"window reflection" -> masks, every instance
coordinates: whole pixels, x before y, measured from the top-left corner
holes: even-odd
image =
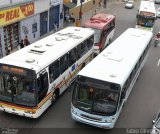
[[[1,73],[0,76],[0,100],[2,100],[10,102],[14,102],[14,103],[23,105],[28,106],[34,106],[36,102],[35,95],[35,84],[34,80],[26,77],[13,75],[9,74],[5,74]]]

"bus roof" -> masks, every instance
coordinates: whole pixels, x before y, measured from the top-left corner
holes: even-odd
[[[85,67],[77,74],[79,75],[104,81],[106,81],[123,85],[126,80],[130,74],[147,45],[150,41],[152,37],[152,32],[147,31],[135,28],[129,28],[122,34],[112,43],[105,49],[94,59]]]
[[[37,72],[44,68],[63,55],[76,46],[81,42],[86,39],[90,36],[94,34],[94,31],[90,29],[86,28],[78,27],[68,27],[66,28],[61,30],[42,39],[32,44],[9,55],[4,57],[5,58],[0,59],[0,63],[5,64],[17,66],[26,68],[34,70]]]
[[[147,0],[149,1],[142,0],[140,4],[139,13],[142,11],[144,12],[148,12],[149,14],[149,12],[154,14],[155,17],[156,15],[156,11],[154,3],[152,0]]]
[[[97,14],[84,22],[83,26],[86,27],[99,29],[103,29],[107,24],[115,18],[115,16],[110,14],[100,13]]]

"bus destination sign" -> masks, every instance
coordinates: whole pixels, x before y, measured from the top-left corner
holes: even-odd
[[[150,12],[141,11],[140,14],[140,15],[147,16],[155,16],[155,14]]]
[[[12,73],[10,72],[18,74],[25,75],[27,74],[26,70],[21,68],[11,66],[3,65],[0,67],[0,71],[3,72],[5,72]]]

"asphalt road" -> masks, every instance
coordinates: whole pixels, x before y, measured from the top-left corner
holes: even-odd
[[[127,101],[113,130],[105,130],[97,128],[76,122],[71,119],[70,108],[71,97],[72,91],[68,90],[61,96],[54,106],[50,107],[41,117],[37,119],[33,119],[25,118],[14,115],[8,114],[0,111],[0,126],[1,130],[0,133],[10,132],[19,133],[29,134],[34,133],[46,133],[46,134],[50,133],[54,134],[63,133],[86,133],[99,134],[103,133],[107,134],[120,133],[131,133],[132,128],[152,128],[152,121],[160,108],[160,85],[159,87],[160,81],[160,67],[157,66],[157,62],[160,57],[160,47],[156,48],[152,46],[149,56],[143,69]],[[107,9],[103,9],[104,12],[111,13],[116,15],[116,27],[114,39],[115,39],[123,32],[129,27],[135,27],[136,21],[136,15],[138,7],[138,1],[135,5],[134,9],[124,9],[124,3],[118,1],[117,3],[111,2]],[[157,19],[154,28],[154,36],[160,29],[160,19]]]

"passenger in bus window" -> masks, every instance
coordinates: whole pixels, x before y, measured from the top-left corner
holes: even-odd
[[[26,84],[26,88],[27,92],[34,92],[34,90],[33,83],[31,82],[27,82]]]
[[[30,44],[29,39],[28,41],[28,36],[26,35],[24,39],[24,45],[27,46]]]

